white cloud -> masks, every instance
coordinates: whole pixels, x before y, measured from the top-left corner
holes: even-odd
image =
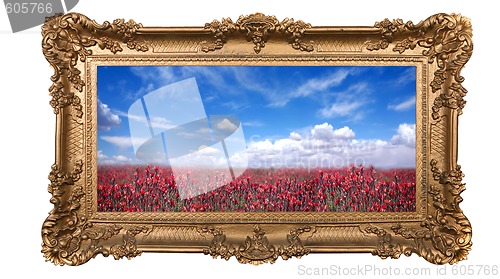
[[[137,91],[131,92],[129,90],[125,97],[126,98],[130,100],[135,101],[146,94],[155,90],[155,88],[158,88],[151,82],[147,82],[149,83],[145,83],[145,85],[141,86]]]
[[[123,155],[118,155],[112,156],[110,157],[104,154],[102,150],[98,150],[98,163],[104,165],[109,165],[124,164],[131,163],[135,162],[131,159]]]
[[[259,76],[259,72],[251,68],[245,67],[231,67],[227,69],[229,69],[231,75],[236,81],[238,85],[248,90],[261,93],[261,94],[265,94],[269,93],[270,88],[266,86],[261,83],[255,81],[263,78]],[[229,92],[232,93],[237,93],[235,92]]]
[[[411,146],[415,146],[415,142],[416,136],[415,131],[416,125],[414,124],[410,124],[404,123],[399,125],[397,132],[398,133],[391,138],[391,143],[395,145],[403,145],[411,147]]]
[[[234,131],[238,129],[238,127],[229,120],[226,118],[224,118],[224,119],[216,124],[216,127],[219,129],[230,131]]]
[[[118,162],[123,162],[121,163],[130,162],[133,160],[129,158],[125,157],[127,156],[120,155],[116,155],[118,156],[113,156],[113,159],[117,161]]]
[[[258,121],[246,121],[248,122],[243,122],[242,124],[245,128],[245,126],[252,127],[261,127],[265,125],[262,122]]]
[[[97,119],[98,126],[98,130],[105,131],[110,131],[112,127],[121,125],[121,120],[118,115],[114,114],[110,109],[107,104],[102,103],[100,100],[97,100],[97,109],[98,121]]]
[[[274,150],[274,144],[268,139],[262,140],[264,141],[251,142],[249,146],[249,150],[254,151],[270,154],[278,154],[279,152],[278,150]]]
[[[141,144],[148,140],[149,139],[143,138],[135,138],[124,136],[101,136],[100,138],[105,141],[110,143],[120,148],[125,149],[133,146],[133,143]]]
[[[207,96],[203,98],[204,103],[209,103],[218,99],[220,97],[216,95],[210,95],[212,96]]]
[[[240,100],[238,102],[232,101],[221,103],[220,105],[232,111],[240,111],[245,109],[249,107],[249,104],[246,103]]]
[[[219,149],[204,145],[203,145],[199,147],[197,152],[198,152],[199,155],[206,156],[210,156],[217,155],[223,153]]]
[[[349,127],[345,126],[342,128],[338,129],[334,131],[334,136],[340,138],[350,139],[355,137],[355,134]]]
[[[250,167],[258,168],[265,167],[296,167],[311,168],[342,167],[361,164],[384,168],[399,167],[415,167],[415,146],[414,125],[406,124],[401,124],[396,134],[391,141],[387,141],[379,139],[356,139],[354,131],[347,126],[337,129],[327,122],[315,126],[306,133],[301,134],[297,132],[290,133],[289,137],[275,140],[268,139],[250,142],[247,151]]]
[[[415,96],[413,96],[400,103],[396,104],[392,104],[388,105],[388,109],[398,111],[405,111],[415,107]]]
[[[98,150],[98,160],[105,160],[109,158],[109,157],[102,153],[104,152],[102,150]]]
[[[395,84],[400,86],[405,85],[411,82],[414,83],[415,83],[416,79],[416,71],[415,67],[410,67],[401,73],[399,77],[395,80]]]
[[[181,156],[173,158],[168,158],[173,168],[192,168],[197,167],[218,168],[227,169],[228,165],[226,157],[221,145],[220,143],[212,146],[207,146],[203,145],[198,147],[198,150],[191,150],[188,154]]]
[[[334,103],[329,107],[327,107],[320,109],[320,115],[323,117],[328,118],[332,118],[338,116],[348,116],[357,111],[364,103],[357,101],[355,101],[351,103],[346,102]]]
[[[132,73],[151,85],[156,85],[153,87],[158,87],[162,86],[196,76],[202,76],[206,82],[219,87],[227,87],[227,85],[223,75],[229,72],[225,67],[207,67],[203,66],[189,67],[181,67],[159,66],[158,67],[148,66],[143,67],[139,66],[135,66],[130,68]],[[215,96],[211,96],[206,99],[206,101],[213,100]],[[145,92],[151,92],[151,90]]]
[[[343,68],[322,77],[314,78],[305,81],[305,82],[289,92],[280,92],[274,93],[267,90],[263,92],[267,98],[270,98],[270,107],[282,107],[288,104],[292,100],[298,98],[305,97],[309,97],[317,94],[326,93],[334,87],[341,85],[344,80],[351,74],[356,70],[345,69]]]
[[[299,133],[295,132],[291,132],[289,138],[293,140],[299,141],[302,140],[302,136]]]
[[[340,85],[347,77],[350,73],[350,71],[345,69],[340,69],[329,75],[325,77],[321,78],[314,78],[309,80],[305,83],[298,87],[298,89],[292,93],[290,97],[294,98],[301,97],[306,97],[319,91],[323,91],[328,89],[332,87]]]
[[[312,130],[311,129],[311,134],[314,139],[324,140],[341,139],[347,139],[354,138],[355,134],[350,128],[346,126],[340,129],[334,130],[333,126],[326,122],[325,123],[317,125],[316,124]]]
[[[176,75],[185,78],[189,78],[198,75],[204,77],[206,81],[210,82],[211,84],[219,86],[225,83],[223,75],[227,70],[222,67],[182,67],[180,72]]]
[[[164,117],[160,117],[156,116],[151,117],[150,121],[149,123],[147,119],[145,116],[141,116],[130,113],[121,112],[117,112],[118,116],[126,117],[130,120],[128,121],[133,121],[144,124],[145,126],[149,128],[149,124],[150,122],[152,128],[163,130],[171,129],[176,127],[178,126],[172,125],[172,121]]]
[[[363,118],[363,112],[362,107],[371,102],[369,96],[371,90],[366,83],[358,83],[350,86],[344,91],[333,94],[335,97],[334,101],[326,105],[318,111],[319,115],[324,118],[347,117],[351,120],[359,120]]]
[[[177,81],[178,79],[175,74],[172,67],[161,67],[139,66],[130,67],[131,72],[142,79],[144,81],[159,81],[166,84]]]
[[[150,118],[150,121],[152,128],[163,129],[165,130],[175,128],[176,126],[171,124],[172,122],[168,119],[164,117],[159,117],[155,116]]]

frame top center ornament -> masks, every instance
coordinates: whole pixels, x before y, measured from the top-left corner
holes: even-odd
[[[205,29],[210,30],[215,41],[202,47],[203,52],[214,51],[223,47],[229,35],[234,32],[241,32],[245,34],[246,39],[254,44],[254,49],[255,53],[259,54],[273,32],[288,35],[288,41],[294,49],[310,52],[315,50],[311,42],[302,42],[303,33],[312,26],[300,20],[296,21],[287,18],[279,22],[275,16],[267,16],[261,13],[256,13],[248,16],[240,16],[235,23],[229,18],[223,18],[222,21],[215,20],[210,23],[205,24]]]

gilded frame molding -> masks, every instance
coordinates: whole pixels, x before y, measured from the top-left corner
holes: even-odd
[[[261,264],[321,252],[369,252],[382,258],[398,258],[402,255],[417,254],[433,264],[453,264],[465,259],[471,248],[471,225],[459,206],[465,186],[462,182],[463,174],[457,161],[458,118],[464,107],[467,90],[462,86],[461,70],[472,55],[472,28],[468,18],[455,14],[436,14],[416,24],[399,20],[384,20],[371,27],[314,27],[302,21],[287,18],[282,20],[259,13],[239,17],[236,21],[226,18],[208,23],[203,27],[145,27],[133,21],[116,20],[100,24],[81,14],[71,13],[48,18],[42,28],[42,51],[53,69],[50,104],[56,116],[56,155],[49,176],[50,201],[54,206],[42,226],[42,252],[46,260],[58,265],[80,265],[99,255],[132,258],[144,252],[201,252],[216,258],[228,259],[234,257],[241,263]],[[96,82],[96,65],[192,65],[213,63],[224,65],[256,64],[285,65],[415,65],[417,69],[417,166],[417,212],[388,214],[355,212],[337,213],[213,213],[200,216],[189,213],[105,213],[96,211]]]

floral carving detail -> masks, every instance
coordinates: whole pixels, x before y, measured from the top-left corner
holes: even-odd
[[[463,98],[468,91],[461,85],[464,79],[460,74],[462,69],[471,56],[473,48],[472,39],[472,28],[469,19],[460,15],[454,14],[437,14],[415,25],[410,21],[405,24],[401,19],[390,21],[387,19],[381,22],[376,22],[375,27],[379,29],[383,39],[367,45],[367,50],[375,50],[386,49],[391,44],[395,45],[392,50],[401,54],[409,49],[412,50],[418,46],[424,48],[421,53],[428,57],[429,64],[436,62],[437,69],[434,73],[434,78],[430,83],[433,93],[440,93],[435,99],[432,109],[432,117],[436,120],[440,118],[439,110],[443,107],[455,109],[461,114],[466,102]],[[453,80],[447,80],[449,76]]]
[[[77,116],[81,118],[83,114],[81,104],[73,89],[81,92],[85,84],[80,76],[81,72],[76,67],[78,60],[85,61],[87,56],[92,54],[90,47],[97,45],[102,49],[106,49],[110,51],[114,54],[123,50],[121,44],[125,44],[128,48],[138,51],[147,51],[148,47],[143,43],[136,41],[135,37],[136,31],[143,26],[131,20],[126,22],[122,19],[118,19],[110,23],[106,21],[101,25],[80,14],[74,13],[64,14],[66,15],[59,14],[48,18],[42,28],[42,46],[44,55],[55,71],[51,78],[53,85],[48,89],[52,98],[50,103],[53,108],[55,113],[59,113],[60,109],[70,105],[74,106],[77,111]],[[62,84],[69,82],[73,88],[67,88]]]
[[[309,249],[304,247],[300,238],[300,234],[311,231],[311,227],[308,226],[304,227],[300,227],[296,229],[290,231],[288,235],[287,234],[287,239],[290,244],[284,247],[280,245],[279,251],[279,255],[285,260],[290,259],[288,258],[295,257],[300,258],[305,255],[309,254],[312,251]]]
[[[205,24],[205,28],[211,31],[214,41],[210,43],[206,43],[202,45],[201,50],[205,52],[214,51],[222,48],[227,41],[227,35],[237,31],[245,33],[246,39],[254,44],[254,50],[257,54],[261,52],[269,38],[271,34],[277,32],[282,34],[289,35],[288,41],[294,49],[310,52],[314,50],[312,43],[307,43],[302,40],[304,33],[311,25],[300,20],[296,21],[286,18],[280,23],[275,16],[267,16],[261,13],[257,13],[246,16],[240,16],[238,20],[234,23],[230,18],[223,18],[220,22],[215,20],[210,23]]]
[[[139,255],[141,253],[137,249],[134,236],[141,232],[148,232],[151,228],[136,228],[128,229],[123,237],[123,245],[114,245],[109,249],[102,245],[103,241],[107,240],[121,232],[122,227],[117,225],[102,225],[96,226],[87,220],[86,216],[81,216],[78,211],[81,205],[80,201],[84,195],[82,187],[73,185],[80,179],[83,164],[82,161],[76,161],[74,170],[69,173],[63,172],[58,165],[54,164],[49,175],[50,184],[48,190],[52,195],[51,202],[54,206],[42,226],[42,251],[47,261],[51,261],[56,265],[80,265],[100,254],[107,256],[111,253],[117,259],[125,256],[129,258]]]
[[[452,264],[465,259],[472,246],[471,238],[472,232],[470,223],[459,207],[459,203],[463,200],[460,195],[465,189],[465,185],[461,182],[464,175],[461,171],[459,166],[452,170],[448,171],[440,171],[437,167],[437,161],[433,160],[430,162],[434,180],[438,182],[442,186],[431,185],[429,193],[432,197],[432,200],[435,210],[434,214],[430,214],[421,224],[422,229],[418,230],[405,228],[400,225],[393,227],[394,232],[408,239],[413,239],[415,245],[407,249],[406,253],[411,254],[413,251],[431,262],[439,264],[448,263]],[[428,249],[430,245],[435,249]]]
[[[372,42],[368,43],[367,49],[371,51],[375,50],[386,49],[389,45],[394,39],[393,34],[397,33],[401,28],[404,24],[401,19],[396,19],[391,21],[387,18],[381,22],[376,22],[374,26],[379,29],[383,39],[374,43]]]
[[[42,247],[42,251],[47,259],[58,265],[69,264],[73,262],[72,255],[79,249],[81,241],[81,228],[85,223],[85,219],[79,218],[77,212],[80,206],[80,199],[84,194],[81,187],[74,187],[68,197],[70,198],[62,199],[63,195],[67,195],[66,191],[68,185],[72,185],[79,180],[82,172],[82,162],[78,160],[73,171],[69,173],[62,172],[58,165],[54,164],[48,178],[51,182],[47,190],[52,194],[51,203],[55,205],[53,209],[49,214],[42,227],[42,236],[43,242]],[[59,228],[58,224],[66,224]]]
[[[390,233],[383,229],[375,227],[370,225],[364,231],[370,234],[374,234],[378,236],[378,245],[376,249],[372,251],[372,254],[380,257],[384,259],[391,257],[391,258],[395,259],[399,258],[402,253],[402,248],[401,244],[396,244],[392,243],[392,237]]]
[[[310,250],[303,247],[302,243],[299,237],[302,233],[311,231],[311,227],[303,227],[291,230],[287,236],[289,245],[277,247],[269,243],[264,231],[259,225],[255,225],[253,229],[253,235],[247,237],[243,245],[236,248],[231,244],[226,244],[226,237],[222,230],[218,228],[206,227],[200,228],[200,233],[208,233],[214,236],[209,247],[204,249],[204,253],[210,255],[214,258],[220,257],[227,260],[234,256],[241,263],[250,263],[256,265],[264,263],[274,263],[280,256],[285,260],[294,256],[298,258],[308,254]]]
[[[266,16],[260,13],[258,13],[248,16],[241,16],[236,23],[240,31],[246,33],[246,37],[248,41],[254,43],[254,49],[256,53],[260,53],[261,50],[265,45],[269,38],[270,33],[275,32],[279,29],[279,21],[273,16]]]
[[[225,260],[229,260],[235,253],[235,248],[231,245],[225,245],[226,237],[222,230],[218,228],[208,227],[203,227],[199,229],[199,233],[207,233],[212,234],[213,238],[208,248],[203,248],[203,253],[207,255],[211,255],[213,258],[217,258],[219,256]]]
[[[143,26],[132,21],[116,20],[112,23],[105,22],[101,25],[80,14],[70,13],[65,15],[59,14],[48,18],[42,28],[42,47],[44,55],[53,68],[55,73],[50,77],[53,83],[49,90],[52,99],[50,103],[55,113],[59,113],[62,108],[72,106],[77,117],[81,118],[83,114],[81,101],[74,91],[82,92],[85,84],[81,77],[81,72],[77,67],[78,61],[84,62],[87,56],[92,55],[91,47],[97,45],[102,49],[106,49],[114,53],[122,51],[121,44],[125,44],[130,49],[141,51],[147,51],[148,47],[135,40],[136,31]],[[120,233],[123,228],[117,225],[104,225],[94,226],[79,210],[81,206],[81,201],[85,194],[82,187],[74,184],[80,179],[83,165],[82,161],[77,161],[73,171],[68,173],[61,170],[60,166],[54,164],[49,175],[50,184],[48,190],[52,195],[51,202],[55,207],[49,214],[42,227],[42,251],[46,259],[57,265],[78,265],[86,262],[100,253],[107,257],[110,253],[110,248],[104,246],[103,242]],[[111,247],[111,253],[117,258],[125,256],[130,257],[138,255],[135,245],[134,233],[127,233],[124,238],[124,244]]]
[[[292,35],[288,39],[288,41],[294,49],[304,51],[310,52],[314,50],[314,46],[313,46],[312,42],[306,43],[302,39],[306,30],[312,27],[311,24],[303,22],[302,20],[295,21],[287,18],[281,22],[280,27],[282,31],[280,32]]]
[[[425,220],[421,222],[420,228],[412,228],[404,227],[400,224],[394,225],[391,229],[396,234],[413,241],[411,245],[394,244],[391,239],[391,235],[383,229],[372,227],[368,227],[365,231],[379,236],[379,247],[372,253],[383,258],[391,257],[396,258],[402,253],[409,257],[414,252],[433,264],[443,264],[448,263],[453,264],[465,259],[471,249],[472,244],[471,239],[472,232],[470,223],[459,207],[459,203],[463,200],[460,195],[465,189],[465,185],[461,182],[463,175],[459,166],[450,171],[440,171],[437,167],[437,161],[433,160],[430,162],[433,175],[433,179],[438,182],[440,186],[430,185],[429,193],[432,198],[432,210]]]
[[[117,260],[125,257],[129,259],[140,255],[143,253],[137,249],[136,240],[135,236],[140,233],[146,234],[152,231],[152,226],[140,226],[140,227],[128,229],[123,236],[123,243],[119,245],[115,245],[111,246],[110,251],[114,258]]]
[[[208,52],[217,50],[222,48],[227,41],[227,37],[226,34],[229,34],[237,30],[237,27],[230,18],[223,18],[221,22],[214,20],[210,23],[206,23],[204,28],[210,30],[211,33],[214,39],[214,41],[210,43],[204,43],[200,49],[204,52]]]
[[[279,255],[276,251],[276,248],[272,245],[270,245],[263,229],[259,225],[255,225],[253,231],[253,235],[246,238],[244,245],[240,246],[237,257],[240,262],[258,264],[268,262],[274,263]]]

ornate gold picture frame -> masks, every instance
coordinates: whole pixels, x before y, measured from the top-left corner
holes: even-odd
[[[242,263],[260,264],[317,253],[368,252],[383,258],[399,258],[402,253],[408,256],[414,253],[435,264],[455,263],[465,259],[471,248],[471,226],[459,206],[465,185],[461,182],[463,175],[457,161],[458,118],[465,104],[466,89],[461,86],[464,78],[459,74],[472,54],[472,28],[468,18],[455,14],[436,14],[417,24],[400,20],[384,20],[371,27],[316,27],[302,21],[287,18],[280,21],[275,17],[258,13],[239,17],[236,21],[226,18],[208,23],[203,27],[145,27],[133,21],[116,20],[100,24],[80,14],[71,13],[48,18],[42,28],[44,55],[54,70],[49,94],[53,98],[50,102],[56,116],[56,147],[55,162],[49,175],[52,209],[42,227],[42,252],[47,260],[57,265],[80,265],[99,255],[132,258],[144,252],[198,252],[228,260],[232,256]],[[237,212],[189,212],[177,210],[159,212],[115,211],[107,212],[99,209],[98,172],[99,160],[98,103],[100,66],[154,66],[158,67],[181,66],[297,66],[388,67],[401,66],[414,68],[416,94],[412,105],[415,109],[415,209],[408,211],[346,210],[338,213],[325,210]]]

